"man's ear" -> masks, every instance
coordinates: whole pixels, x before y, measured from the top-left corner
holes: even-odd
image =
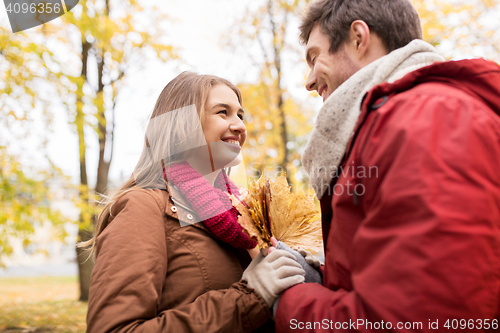
[[[362,62],[367,55],[371,41],[370,29],[364,21],[360,20],[355,20],[351,25],[349,33],[349,48],[353,55],[358,61]]]
[[[389,53],[386,49],[382,40],[376,33],[370,31],[370,29],[364,20],[356,20],[351,25],[349,32],[349,39],[346,45],[346,49],[352,59],[362,67],[363,67],[383,56],[387,55]]]

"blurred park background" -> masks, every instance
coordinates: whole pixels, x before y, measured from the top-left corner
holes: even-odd
[[[75,241],[88,239],[91,235],[93,218],[99,211],[97,200],[111,191],[130,176],[141,151],[146,123],[161,90],[176,75],[185,70],[221,76],[237,84],[242,90],[248,136],[243,152],[245,163],[243,174],[252,177],[264,172],[286,171],[293,190],[307,190],[307,177],[301,168],[300,155],[321,105],[319,97],[303,88],[308,71],[303,48],[298,42],[300,15],[309,1],[303,0],[176,0],[160,1],[128,0],[81,0],[73,10],[47,24],[13,34],[3,6],[0,10],[0,332],[84,332],[89,279],[94,260],[75,250]],[[412,0],[421,16],[425,40],[433,44],[448,59],[484,57],[500,63],[500,0]]]

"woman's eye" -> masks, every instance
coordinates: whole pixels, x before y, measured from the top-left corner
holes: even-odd
[[[223,114],[227,115],[227,110],[222,110],[217,113],[218,114]]]
[[[244,116],[242,114],[238,114],[238,117],[243,121],[244,120]]]

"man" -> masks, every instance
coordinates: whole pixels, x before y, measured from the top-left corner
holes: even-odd
[[[306,89],[317,91],[324,103],[302,159],[321,204],[325,253],[323,284],[306,283],[292,287],[281,295],[276,312],[276,328],[278,332],[299,331],[375,331],[379,330],[414,331],[440,331],[464,328],[470,330],[499,329],[500,310],[500,66],[482,59],[446,62],[431,45],[423,42],[418,14],[409,0],[318,0],[310,4],[301,24],[301,40],[306,46],[306,58],[311,69],[306,85]]]

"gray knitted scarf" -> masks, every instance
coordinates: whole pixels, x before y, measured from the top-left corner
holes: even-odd
[[[336,174],[351,137],[360,114],[361,104],[363,96],[373,87],[384,82],[392,83],[413,71],[436,62],[444,61],[443,57],[439,55],[433,46],[421,40],[415,40],[404,47],[400,48],[362,68],[335,90],[328,98],[319,113],[315,125],[302,156],[302,163],[309,175],[310,184],[316,192],[318,199],[320,199]]]

